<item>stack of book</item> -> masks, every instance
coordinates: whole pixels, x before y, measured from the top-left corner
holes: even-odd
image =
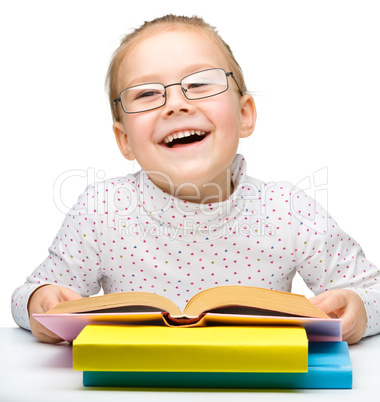
[[[83,382],[85,386],[152,387],[272,388],[351,388],[352,374],[346,342],[308,342],[305,330],[301,327],[219,327],[175,328],[148,326],[116,326],[88,325],[73,343],[73,365],[75,370],[83,370]]]
[[[198,294],[190,300],[183,313],[168,299],[150,293],[119,293],[61,303],[47,313],[34,317],[67,341],[73,341],[73,368],[82,371],[84,386],[151,387],[275,388],[352,388],[352,372],[347,343],[341,341],[341,320],[331,319],[303,296],[253,287],[228,286],[209,289]]]

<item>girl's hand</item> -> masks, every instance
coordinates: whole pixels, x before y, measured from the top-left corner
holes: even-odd
[[[30,319],[31,333],[38,339],[43,342],[50,343],[57,343],[63,341],[62,339],[47,329],[32,317],[32,314],[39,314],[44,313],[52,308],[59,302],[83,298],[79,294],[68,288],[55,285],[46,285],[38,288],[30,297],[28,305],[28,311]]]
[[[342,318],[342,326],[343,340],[350,344],[356,343],[361,339],[365,332],[367,323],[367,316],[363,301],[358,294],[353,291],[346,289],[338,289],[334,290],[326,291],[316,296],[310,298],[310,301],[332,318]]]

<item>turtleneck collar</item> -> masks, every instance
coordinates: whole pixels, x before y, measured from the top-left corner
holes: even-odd
[[[202,241],[202,237],[206,241],[217,238],[222,237],[223,227],[230,224],[236,217],[239,213],[241,205],[237,208],[238,199],[242,199],[242,192],[245,188],[241,186],[246,175],[246,162],[242,155],[237,154],[234,159],[231,170],[231,180],[233,185],[234,191],[225,201],[214,203],[195,203],[180,199],[164,191],[153,183],[145,172],[141,171],[137,179],[137,184],[139,188],[139,201],[145,214],[155,221],[155,224],[167,226],[165,233],[169,236],[174,236],[184,241],[191,241],[196,238],[197,242]]]

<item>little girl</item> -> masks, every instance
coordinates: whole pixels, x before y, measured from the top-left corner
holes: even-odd
[[[310,300],[330,316],[342,318],[343,339],[350,343],[380,332],[380,271],[366,259],[359,245],[338,227],[332,218],[314,201],[288,183],[265,183],[246,175],[246,162],[243,156],[236,154],[240,138],[248,137],[255,129],[256,113],[253,97],[248,94],[240,68],[230,49],[213,28],[200,19],[169,15],[146,23],[125,38],[115,53],[109,68],[107,80],[114,122],[113,128],[120,151],[129,160],[136,159],[142,168],[140,172],[89,186],[65,219],[44,261],[13,294],[12,305],[13,316],[19,326],[29,329],[42,342],[60,342],[58,338],[35,321],[31,314],[45,312],[61,301],[94,295],[103,287],[105,293],[135,291],[153,292],[166,296],[182,308],[193,295],[206,288],[224,285],[242,285],[263,287],[290,292],[293,277],[297,271],[316,296]]]

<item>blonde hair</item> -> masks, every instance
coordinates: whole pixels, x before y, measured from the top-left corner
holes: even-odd
[[[117,88],[117,76],[120,65],[127,52],[137,41],[143,37],[167,30],[174,29],[179,27],[194,28],[205,30],[221,49],[229,63],[229,67],[234,74],[242,93],[245,94],[247,90],[242,71],[229,46],[221,37],[217,31],[216,28],[207,23],[201,18],[197,16],[188,17],[169,14],[150,21],[145,21],[143,25],[123,37],[120,45],[113,54],[108,70],[106,78],[106,89],[108,93],[109,101],[112,113],[113,121],[118,121],[118,114],[113,100],[119,96]]]

